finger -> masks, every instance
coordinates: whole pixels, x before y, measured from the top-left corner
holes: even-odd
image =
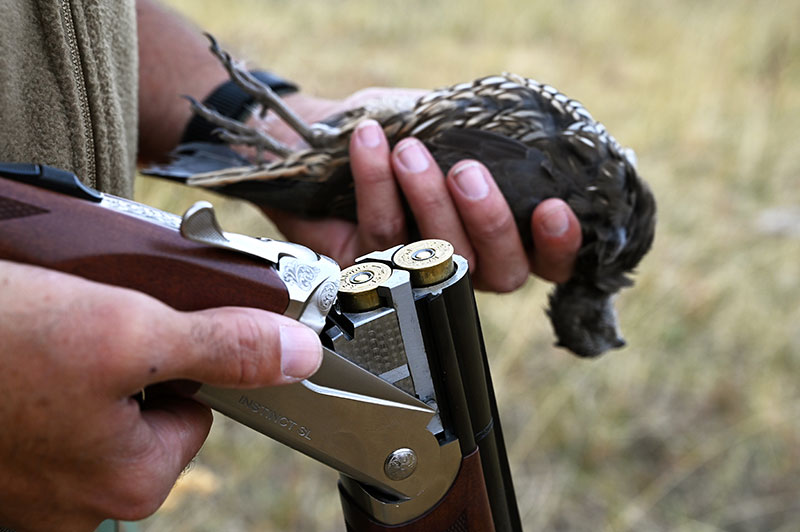
[[[350,159],[355,188],[360,241],[363,250],[385,249],[406,241],[406,231],[405,218],[400,193],[395,180],[390,161],[390,148],[380,125],[375,120],[365,120],[359,124],[351,138],[350,145]]]
[[[548,199],[543,202],[535,209],[531,219],[534,245],[533,255],[530,260],[533,272],[544,279],[559,283],[565,282],[570,278],[582,239],[580,224],[577,218],[567,204],[559,199]]]
[[[474,252],[452,199],[443,175],[437,164],[423,144],[415,138],[406,138],[397,144],[392,155],[392,164],[400,186],[407,200],[421,234],[424,238],[440,238],[449,241],[455,248],[456,252],[468,259],[473,269]]]
[[[287,317],[255,309],[228,307],[190,313],[175,313],[155,323],[150,344],[152,354],[144,359],[146,366],[142,368],[145,373],[143,386],[168,380],[187,379],[219,386],[243,388],[284,384],[298,381],[313,374],[321,363],[322,352],[319,338],[311,329]]]
[[[476,255],[476,274],[473,278],[478,288],[504,292],[512,291],[524,283],[529,273],[529,262],[510,209],[502,194],[485,166],[476,161],[466,160],[456,164],[448,173],[447,184]]]
[[[105,495],[115,502],[113,512],[115,517],[127,520],[140,520],[152,514],[165,500],[178,477],[199,451],[209,432],[212,422],[212,415],[210,409],[190,399],[175,397],[166,397],[146,401],[140,415],[144,422],[137,425],[137,431],[126,440],[128,450],[122,453],[132,458],[123,462],[124,483],[117,482]]]
[[[307,246],[317,252],[330,257],[337,261],[340,265],[345,266],[352,264],[354,259],[363,254],[356,240],[356,225],[349,221],[336,219],[305,219],[291,213],[274,209],[262,207],[262,209],[281,231],[288,240]]]
[[[213,417],[209,408],[191,399],[173,396],[169,396],[151,401],[146,401],[142,410],[142,417],[161,449],[165,450],[164,459],[169,461],[164,465],[168,474],[178,475],[199,451],[211,428]]]

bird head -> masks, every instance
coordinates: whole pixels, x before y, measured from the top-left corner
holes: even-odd
[[[620,334],[616,312],[613,305],[616,293],[634,283],[629,275],[651,247],[654,239],[656,218],[656,202],[648,185],[640,179],[631,155],[623,158],[609,157],[597,164],[598,171],[585,195],[576,195],[568,202],[581,220],[583,244],[577,256],[572,279],[557,286],[550,298],[549,314],[558,340],[557,345],[566,348],[582,357],[595,357],[609,350],[623,347],[625,342]]]
[[[550,307],[547,312],[551,320],[558,340],[556,346],[565,348],[582,357],[596,357],[609,350],[623,347],[625,342],[620,333],[616,312],[613,305],[613,296],[600,290],[593,286],[579,281],[570,281],[564,284],[558,285],[549,298]]]

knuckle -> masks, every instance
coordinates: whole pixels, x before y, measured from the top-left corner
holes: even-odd
[[[156,496],[153,492],[146,490],[130,490],[122,499],[113,512],[110,512],[115,518],[127,521],[137,521],[148,517],[156,512],[166,498],[166,496]]]
[[[268,359],[262,355],[274,342],[264,334],[256,318],[249,313],[232,311],[220,314],[193,329],[194,341],[209,351],[212,358],[217,360],[227,374],[227,380],[237,387],[245,387],[257,384]]]
[[[64,309],[60,314],[59,325],[50,332],[54,335],[50,341],[58,342],[65,350],[81,354],[83,357],[92,356],[92,367],[99,372],[116,372],[141,355],[143,345],[147,340],[152,323],[152,313],[145,309],[139,297],[127,297],[122,304],[117,299],[93,299],[78,301]],[[87,322],[93,326],[86,328]]]
[[[129,467],[123,468],[125,482],[119,482],[117,477],[116,482],[108,481],[108,487],[104,491],[104,503],[103,513],[116,519],[131,521],[137,521],[145,518],[156,512],[168,495],[171,484],[165,488],[158,484],[165,484],[156,480],[161,477],[164,473],[154,471],[155,463],[146,459],[132,462]]]
[[[449,198],[446,194],[436,193],[433,191],[422,192],[414,197],[413,200],[409,199],[413,210],[417,218],[423,218],[427,215],[434,214],[439,215],[453,208]]]
[[[364,186],[373,187],[394,182],[393,175],[387,162],[382,159],[378,158],[365,161],[370,164],[357,165],[354,169],[353,175],[356,186]]]
[[[262,372],[262,362],[264,358],[262,354],[262,346],[266,344],[261,328],[252,315],[245,315],[236,321],[235,358],[238,368],[238,376],[237,381],[240,386],[247,386],[256,384]]]
[[[373,245],[386,246],[394,244],[401,238],[405,231],[405,220],[400,217],[389,217],[391,218],[379,219],[369,222],[368,232]]]
[[[557,264],[555,265],[551,265],[544,270],[540,276],[544,279],[556,283],[565,283],[571,278],[571,270],[562,264]]]
[[[507,238],[516,234],[516,226],[510,213],[506,210],[494,210],[484,213],[480,222],[473,223],[471,229],[472,236],[480,241],[495,242],[500,239]]]
[[[482,269],[478,268],[473,278],[474,282],[476,288],[483,291],[489,291],[497,293],[507,293],[512,292],[520,287],[526,282],[528,275],[527,271],[520,272],[516,270],[507,272],[488,272]]]
[[[360,249],[355,246],[360,243],[357,239],[358,235],[354,231],[350,236],[342,239],[336,243],[327,251],[323,248],[319,248],[318,251],[326,254],[332,257],[343,266],[353,264],[356,258],[362,254]]]
[[[506,293],[511,292],[522,286],[528,278],[528,271],[515,268],[504,275],[495,276],[492,280],[492,289],[499,293]]]
[[[545,280],[556,283],[563,283],[569,280],[571,276],[572,267],[571,263],[562,262],[556,258],[547,256],[538,250],[534,257],[533,264],[533,273],[539,277]]]

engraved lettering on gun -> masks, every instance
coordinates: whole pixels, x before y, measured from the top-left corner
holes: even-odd
[[[249,399],[246,395],[242,395],[239,400],[239,404],[243,405],[251,412],[259,416],[272,422],[290,432],[296,433],[300,437],[311,441],[311,430],[307,427],[300,425],[292,419],[285,416],[254,400]]]

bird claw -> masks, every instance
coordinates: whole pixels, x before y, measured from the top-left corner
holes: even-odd
[[[248,126],[237,120],[222,115],[216,111],[209,108],[190,96],[183,96],[189,101],[194,112],[209,122],[219,127],[215,132],[222,141],[229,144],[239,144],[252,147],[259,151],[267,151],[284,158],[292,154],[292,149],[259,129]]]
[[[238,66],[228,52],[222,49],[214,37],[206,32],[206,36],[210,42],[210,51],[216,56],[228,73],[231,80],[260,105],[259,115],[263,118],[269,110],[273,111],[294,131],[313,148],[323,148],[331,144],[340,134],[340,129],[322,124],[308,124],[290,108],[284,102],[272,88],[262,82],[246,70]],[[258,136],[260,142],[264,134]],[[274,151],[266,147],[262,146],[269,151]],[[225,129],[231,129],[224,125]],[[209,120],[216,124],[213,120]]]

